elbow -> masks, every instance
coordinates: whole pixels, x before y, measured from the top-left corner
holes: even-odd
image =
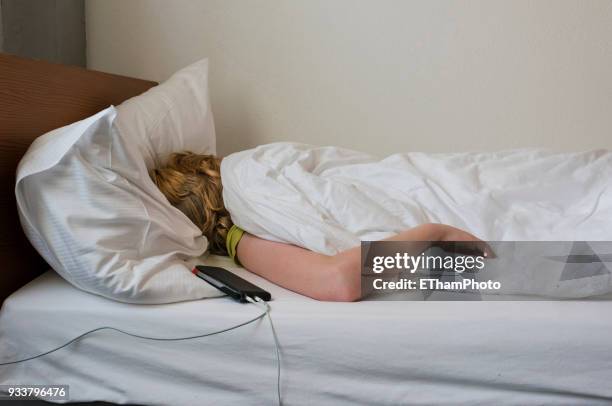
[[[353,302],[357,301],[361,299],[361,290],[360,286],[354,287],[356,286],[343,286],[336,290],[335,294],[328,301],[345,302]]]
[[[357,301],[361,299],[361,291],[360,287],[348,286],[341,286],[331,287],[331,286],[326,288],[324,292],[319,292],[311,296],[313,298],[320,301],[339,302],[353,302]]]
[[[325,288],[315,299],[323,301],[346,302],[352,302],[360,300],[362,295],[361,288],[361,278],[359,264],[341,255],[333,258],[330,264],[326,286]]]

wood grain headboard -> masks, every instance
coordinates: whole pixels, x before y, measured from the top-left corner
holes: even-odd
[[[16,168],[19,161],[35,138],[51,130],[85,118],[111,105],[117,105],[129,98],[143,92],[157,84],[153,82],[40,61],[31,60],[0,53],[0,304],[11,293],[50,267],[45,262],[30,245],[23,233],[18,217],[14,193]]]

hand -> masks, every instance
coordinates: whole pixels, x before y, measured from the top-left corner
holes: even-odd
[[[495,254],[489,245],[485,242],[472,234],[458,228],[442,224],[431,224],[435,227],[438,234],[438,240],[444,242],[464,242],[459,249],[459,247],[454,248],[467,251],[465,252],[473,251],[478,252],[489,258],[495,258]]]
[[[482,242],[482,240],[471,234],[465,231],[458,228],[447,225],[441,224],[434,224],[435,228],[436,226],[440,241],[467,241]]]
[[[486,253],[488,258],[495,256],[492,250],[486,243],[475,236],[465,231],[445,224],[428,223],[417,226],[386,239],[386,241],[406,241],[419,242],[422,244],[412,244],[412,248],[420,253],[432,245],[431,242],[438,242],[437,245],[441,245],[445,242],[455,242],[459,241],[464,243],[462,245],[482,253]]]

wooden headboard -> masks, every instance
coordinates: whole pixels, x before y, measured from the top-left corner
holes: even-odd
[[[143,92],[157,84],[153,82],[40,61],[31,60],[0,53],[0,304],[11,293],[49,268],[45,262],[30,245],[23,233],[18,217],[15,199],[15,171],[18,163],[34,139],[51,130],[85,118],[111,105],[117,105],[129,98]]]

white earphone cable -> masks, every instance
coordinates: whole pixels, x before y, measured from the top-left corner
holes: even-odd
[[[261,314],[244,322],[238,324],[224,329],[208,333],[184,337],[151,337],[128,332],[121,329],[109,326],[103,326],[87,331],[59,346],[43,353],[33,356],[18,360],[0,363],[0,367],[29,361],[40,358],[60,350],[85,337],[96,332],[104,330],[109,330],[123,334],[135,338],[156,341],[183,341],[207,337],[220,334],[237,329],[262,319],[267,316],[269,320],[275,344],[277,364],[277,394],[279,406],[282,405],[280,387],[281,366],[280,361],[280,347],[277,335],[270,314],[271,309],[269,305],[258,297],[254,300],[247,296],[248,301],[256,305],[264,310]]]

